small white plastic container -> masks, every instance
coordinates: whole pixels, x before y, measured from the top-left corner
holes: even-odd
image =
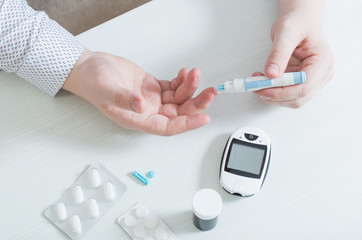
[[[218,218],[222,208],[222,200],[220,195],[213,189],[206,188],[199,191],[195,194],[192,202],[193,214],[193,222],[195,226],[199,229],[203,231],[207,231],[212,229],[216,226]]]

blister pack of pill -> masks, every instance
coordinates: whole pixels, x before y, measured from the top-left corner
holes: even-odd
[[[111,173],[102,165],[98,163],[95,163],[85,170],[73,184],[64,192],[60,198],[45,210],[45,216],[51,221],[60,229],[72,239],[78,239],[82,236],[108,211],[124,193],[128,187]]]
[[[177,239],[173,232],[172,232],[162,220],[162,219],[155,214],[149,211],[149,210],[145,205],[137,203],[132,207],[124,214],[119,217],[117,221],[121,226],[133,240],[137,240],[141,239],[146,240],[175,240]]]

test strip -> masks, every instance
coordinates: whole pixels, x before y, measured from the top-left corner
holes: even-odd
[[[288,86],[292,85],[299,84],[306,82],[306,76],[305,72],[293,72],[289,73],[284,73],[281,77],[272,79],[265,76],[249,77],[240,78],[227,81],[221,84],[214,88],[217,93],[229,93],[246,92],[255,91],[267,88],[275,87]]]

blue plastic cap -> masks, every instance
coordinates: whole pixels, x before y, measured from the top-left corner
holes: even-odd
[[[307,81],[306,77],[306,73],[302,71],[300,72],[293,72],[294,85],[295,84],[299,84],[303,83]]]
[[[149,178],[154,178],[155,176],[155,172],[153,171],[149,171],[151,172],[147,172],[149,173],[147,174]]]

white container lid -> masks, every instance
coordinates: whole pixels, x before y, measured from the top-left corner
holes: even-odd
[[[206,188],[199,191],[195,194],[192,202],[192,206],[194,214],[201,219],[206,220],[210,220],[218,216],[222,208],[222,200],[220,195],[215,190],[207,188]]]

